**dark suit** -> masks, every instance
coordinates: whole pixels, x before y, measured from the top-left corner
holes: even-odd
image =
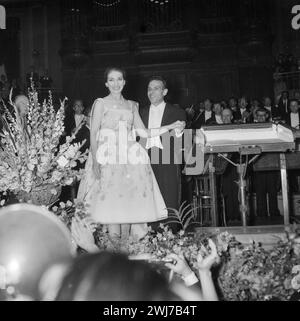
[[[203,113],[197,115],[192,123],[192,128],[194,129],[198,129],[205,125],[206,124],[205,115],[205,111],[201,112]],[[214,114],[213,110],[211,113],[211,117],[209,118],[213,118],[215,114]]]
[[[215,115],[212,115],[212,117],[208,119],[205,123],[205,125],[217,125],[217,123]]]
[[[167,208],[171,208],[178,209],[180,204],[181,182],[181,164],[176,164],[176,160],[180,156],[182,145],[182,138],[177,138],[171,134],[170,149],[166,144],[171,133],[167,133],[161,136],[161,139],[164,149],[160,149],[156,147],[150,148],[148,151],[151,162],[151,165]],[[186,115],[184,110],[167,103],[166,104],[162,119],[161,126],[166,126],[178,120],[182,121],[186,121]],[[140,116],[146,128],[148,128],[150,106],[140,109]],[[141,137],[140,142],[143,146],[146,146],[146,139],[142,138]],[[156,229],[158,224],[151,224],[152,228]],[[170,162],[166,163],[162,160],[170,158]],[[176,225],[171,225],[172,229],[177,230]],[[154,164],[158,158],[159,156],[159,161],[155,164]]]
[[[278,117],[280,117],[279,110],[279,108],[272,105],[271,107],[271,111],[266,107],[264,105],[264,107],[267,111],[269,115],[269,117],[273,118],[271,119]]]
[[[285,120],[287,125],[291,126],[291,112],[289,112],[286,116]],[[298,110],[299,119],[300,121],[300,110]],[[297,128],[296,126],[296,129],[300,129],[299,125],[299,123]]]
[[[237,108],[234,110],[232,110],[233,122],[237,122],[241,120],[242,119],[242,115],[239,107],[235,107]]]
[[[293,193],[295,193],[299,192],[298,179],[298,178],[300,175],[300,170],[296,169],[298,170],[293,169],[295,170],[289,170],[288,173],[289,190]],[[285,120],[287,125],[291,126],[291,116],[290,118],[291,113],[288,113]],[[300,124],[297,125],[299,126],[295,128],[298,130],[300,129]],[[300,109],[298,112],[299,118],[299,122],[300,120]]]
[[[82,125],[78,131],[72,143],[80,143],[84,141],[85,139],[85,142],[79,151],[83,152],[90,147],[90,131],[85,121],[83,121]],[[65,132],[66,136],[71,136],[76,128],[75,115],[74,113],[66,113],[65,122]],[[84,164],[78,164],[79,168],[84,168]]]
[[[287,115],[289,112],[289,108],[290,100],[288,99],[285,101],[284,102],[282,98],[280,98],[278,104],[278,116],[279,116],[284,120],[287,116]]]
[[[85,143],[82,146],[80,150],[83,154],[90,146],[90,131],[85,121],[83,121],[81,126],[76,135],[74,139],[71,143],[82,143],[85,139]],[[65,143],[66,136],[71,136],[76,129],[76,125],[75,116],[74,112],[66,113],[64,124],[65,126],[65,135],[61,137],[60,144]],[[76,197],[79,185],[79,182],[77,182],[71,186],[64,186],[62,192],[61,201],[66,201],[72,199]],[[75,169],[77,170],[85,168],[85,162],[83,163],[77,162]]]

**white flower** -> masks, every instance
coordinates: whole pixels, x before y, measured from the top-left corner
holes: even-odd
[[[32,171],[33,169],[34,171],[34,164],[30,163],[28,165],[28,169]]]
[[[54,188],[50,190],[51,194],[56,195],[57,195],[57,190]]]
[[[67,206],[69,207],[73,205],[73,204],[69,199],[66,203]]]
[[[57,212],[58,208],[59,207],[56,206],[52,207],[53,212]]]
[[[67,185],[71,185],[73,182],[73,178],[71,177],[67,179],[66,178],[65,183]]]
[[[61,208],[65,208],[66,207],[64,202],[60,202],[59,204]]]
[[[60,156],[58,160],[57,159],[57,163],[58,163],[60,167],[65,167],[69,162],[64,156]]]
[[[78,150],[78,144],[72,144],[74,145],[70,145],[68,149],[64,154],[66,158],[71,159],[73,159],[75,156]]]
[[[300,271],[300,265],[296,265],[294,266],[293,266],[292,270],[292,274],[298,274]]]
[[[300,290],[300,274],[296,275],[291,281],[291,284],[292,288],[296,290]]]
[[[0,201],[0,206],[3,206],[5,204],[5,200],[4,199]]]

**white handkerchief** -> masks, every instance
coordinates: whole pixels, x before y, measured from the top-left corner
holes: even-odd
[[[160,136],[155,136],[157,137],[148,138],[147,141],[146,145],[146,149],[151,149],[149,148],[156,147],[162,149],[163,149],[162,142],[161,144]]]

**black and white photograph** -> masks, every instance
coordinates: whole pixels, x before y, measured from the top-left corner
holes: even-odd
[[[101,301],[99,318],[124,317],[133,319],[147,317],[200,317],[202,301],[300,301],[300,0],[0,0],[0,301]],[[145,302],[140,305],[120,305],[124,302]]]

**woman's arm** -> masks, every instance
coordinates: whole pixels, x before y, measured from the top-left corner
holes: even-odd
[[[208,241],[211,249],[211,253],[205,258],[204,259],[200,252],[197,258],[197,262],[199,274],[199,277],[201,285],[203,298],[206,301],[218,301],[218,297],[216,291],[211,274],[211,268],[215,263],[219,263],[220,259],[219,255],[218,255],[216,246],[214,242],[210,239]]]
[[[94,103],[92,108],[91,115],[91,120],[90,139],[90,143],[91,151],[93,162],[93,169],[97,178],[101,177],[100,176],[100,172],[99,165],[96,160],[97,144],[97,138],[98,132],[100,128],[101,120],[103,112],[103,105],[100,99],[97,99]]]
[[[177,128],[181,128],[185,126],[184,122],[178,121],[175,122],[169,125],[163,126],[159,128],[147,129],[145,127],[142,120],[141,119],[138,110],[138,105],[134,103],[134,128],[139,136],[143,138],[149,138],[153,137],[160,136],[168,131]]]

